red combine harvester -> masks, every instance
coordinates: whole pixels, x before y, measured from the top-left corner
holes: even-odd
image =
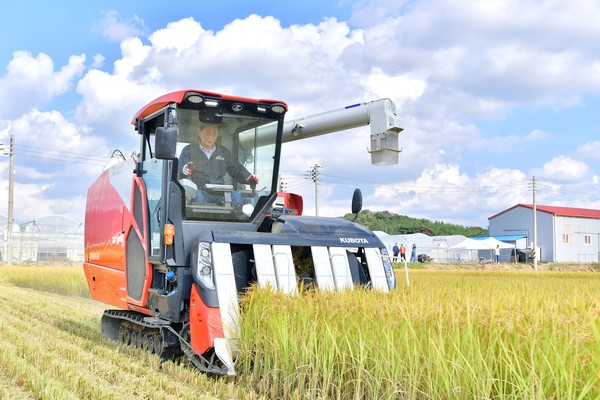
[[[277,192],[281,145],[285,142],[366,125],[371,127],[371,157],[374,164],[397,164],[399,123],[393,102],[385,99],[285,122],[286,104],[281,101],[237,97],[196,90],[182,90],[159,97],[142,108],[131,121],[140,137],[140,155],[109,166],[89,188],[85,221],[85,275],[93,298],[117,308],[105,311],[100,325],[106,337],[143,348],[166,359],[185,354],[196,367],[208,373],[233,375],[239,324],[238,295],[251,285],[266,286],[291,294],[297,293],[299,278],[294,266],[300,255],[311,259],[312,270],[300,279],[310,279],[318,290],[345,290],[361,284],[385,292],[395,287],[395,276],[385,246],[371,231],[344,219],[301,216],[302,197]],[[200,154],[199,149],[205,133],[218,141],[207,155]],[[362,202],[358,189],[353,202],[353,213],[359,213]],[[220,169],[228,173],[215,180]]]

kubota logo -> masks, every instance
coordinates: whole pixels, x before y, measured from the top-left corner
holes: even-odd
[[[341,243],[350,244],[359,244],[357,243],[367,244],[369,243],[367,239],[363,238],[339,238],[339,239]]]

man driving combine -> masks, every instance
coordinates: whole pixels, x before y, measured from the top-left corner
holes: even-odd
[[[258,183],[258,178],[252,174],[238,161],[232,156],[231,151],[224,146],[216,143],[218,138],[219,130],[218,124],[209,124],[205,123],[200,126],[198,133],[199,142],[190,144],[183,148],[179,160],[181,167],[179,178],[187,178],[197,185],[196,200],[201,203],[208,202],[221,202],[221,196],[214,194],[210,194],[203,190],[206,184],[225,184],[224,176],[227,172],[237,183],[248,184],[254,189]],[[232,191],[232,202],[236,204],[242,204],[241,193]]]

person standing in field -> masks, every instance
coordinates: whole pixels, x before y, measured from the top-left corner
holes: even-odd
[[[392,261],[395,262],[398,260],[399,248],[397,243],[395,243],[392,250],[393,254],[393,256]]]
[[[402,243],[400,247],[400,259],[404,261],[406,261],[406,248],[403,243]]]
[[[414,242],[412,246],[410,262],[414,262],[418,261],[415,259],[417,258],[416,253],[416,245]]]
[[[500,248],[498,244],[497,246],[494,250],[494,262],[495,264],[499,264]]]

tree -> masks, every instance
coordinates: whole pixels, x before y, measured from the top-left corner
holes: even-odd
[[[488,233],[486,229],[479,227],[468,227],[436,221],[434,222],[424,218],[418,219],[385,211],[373,212],[369,210],[364,210],[359,213],[356,222],[368,228],[373,231],[382,231],[392,235],[397,235],[417,233],[422,233],[431,236],[438,236],[461,235],[468,237],[479,236],[487,236]],[[354,220],[354,214],[346,214],[342,218],[349,220]]]

